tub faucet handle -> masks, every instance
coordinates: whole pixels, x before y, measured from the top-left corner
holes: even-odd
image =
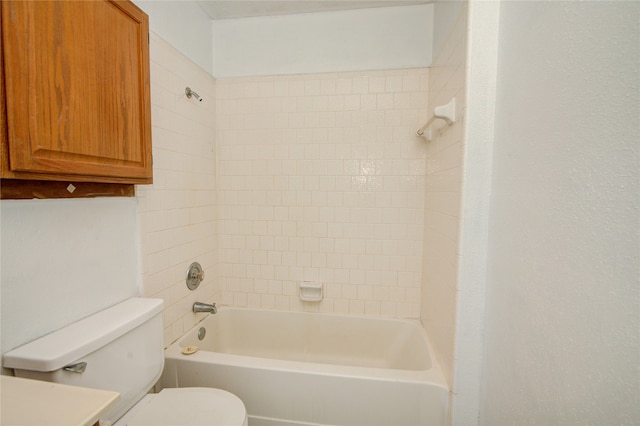
[[[187,271],[186,284],[189,290],[195,290],[200,284],[204,280],[205,274],[203,269],[201,265],[197,262],[193,262],[189,267]]]

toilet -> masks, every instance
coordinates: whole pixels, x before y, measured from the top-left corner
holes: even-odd
[[[162,314],[163,303],[161,299],[141,298],[131,298],[8,352],[3,355],[3,367],[14,369],[15,376],[83,387],[115,391],[120,393],[120,399],[100,420],[100,426],[161,426],[165,425],[206,426],[248,426],[248,418],[244,404],[238,397],[227,391],[211,388],[166,388],[156,394],[148,393],[161,376],[164,365]]]

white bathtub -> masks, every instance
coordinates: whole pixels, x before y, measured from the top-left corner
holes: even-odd
[[[162,382],[163,387],[205,386],[228,390],[242,399],[248,411],[250,426],[273,425],[412,425],[442,425],[448,423],[448,388],[428,344],[428,339],[419,323],[413,321],[230,308],[222,307],[217,314],[208,316],[166,351],[166,362]],[[182,355],[182,348],[195,345],[200,349],[192,355]],[[206,329],[206,336],[200,341],[197,336],[200,327]]]

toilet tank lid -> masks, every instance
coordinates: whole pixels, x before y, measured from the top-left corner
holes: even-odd
[[[140,298],[132,298],[80,320],[10,351],[3,355],[3,366],[9,368],[45,372],[53,371],[63,367],[96,350],[132,330],[162,312],[163,303],[162,299]]]

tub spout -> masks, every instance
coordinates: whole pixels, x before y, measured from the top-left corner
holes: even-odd
[[[215,303],[211,304],[208,304],[199,302],[195,302],[193,305],[192,309],[194,313],[202,312],[206,312],[214,314],[218,313],[217,312],[217,308]]]

